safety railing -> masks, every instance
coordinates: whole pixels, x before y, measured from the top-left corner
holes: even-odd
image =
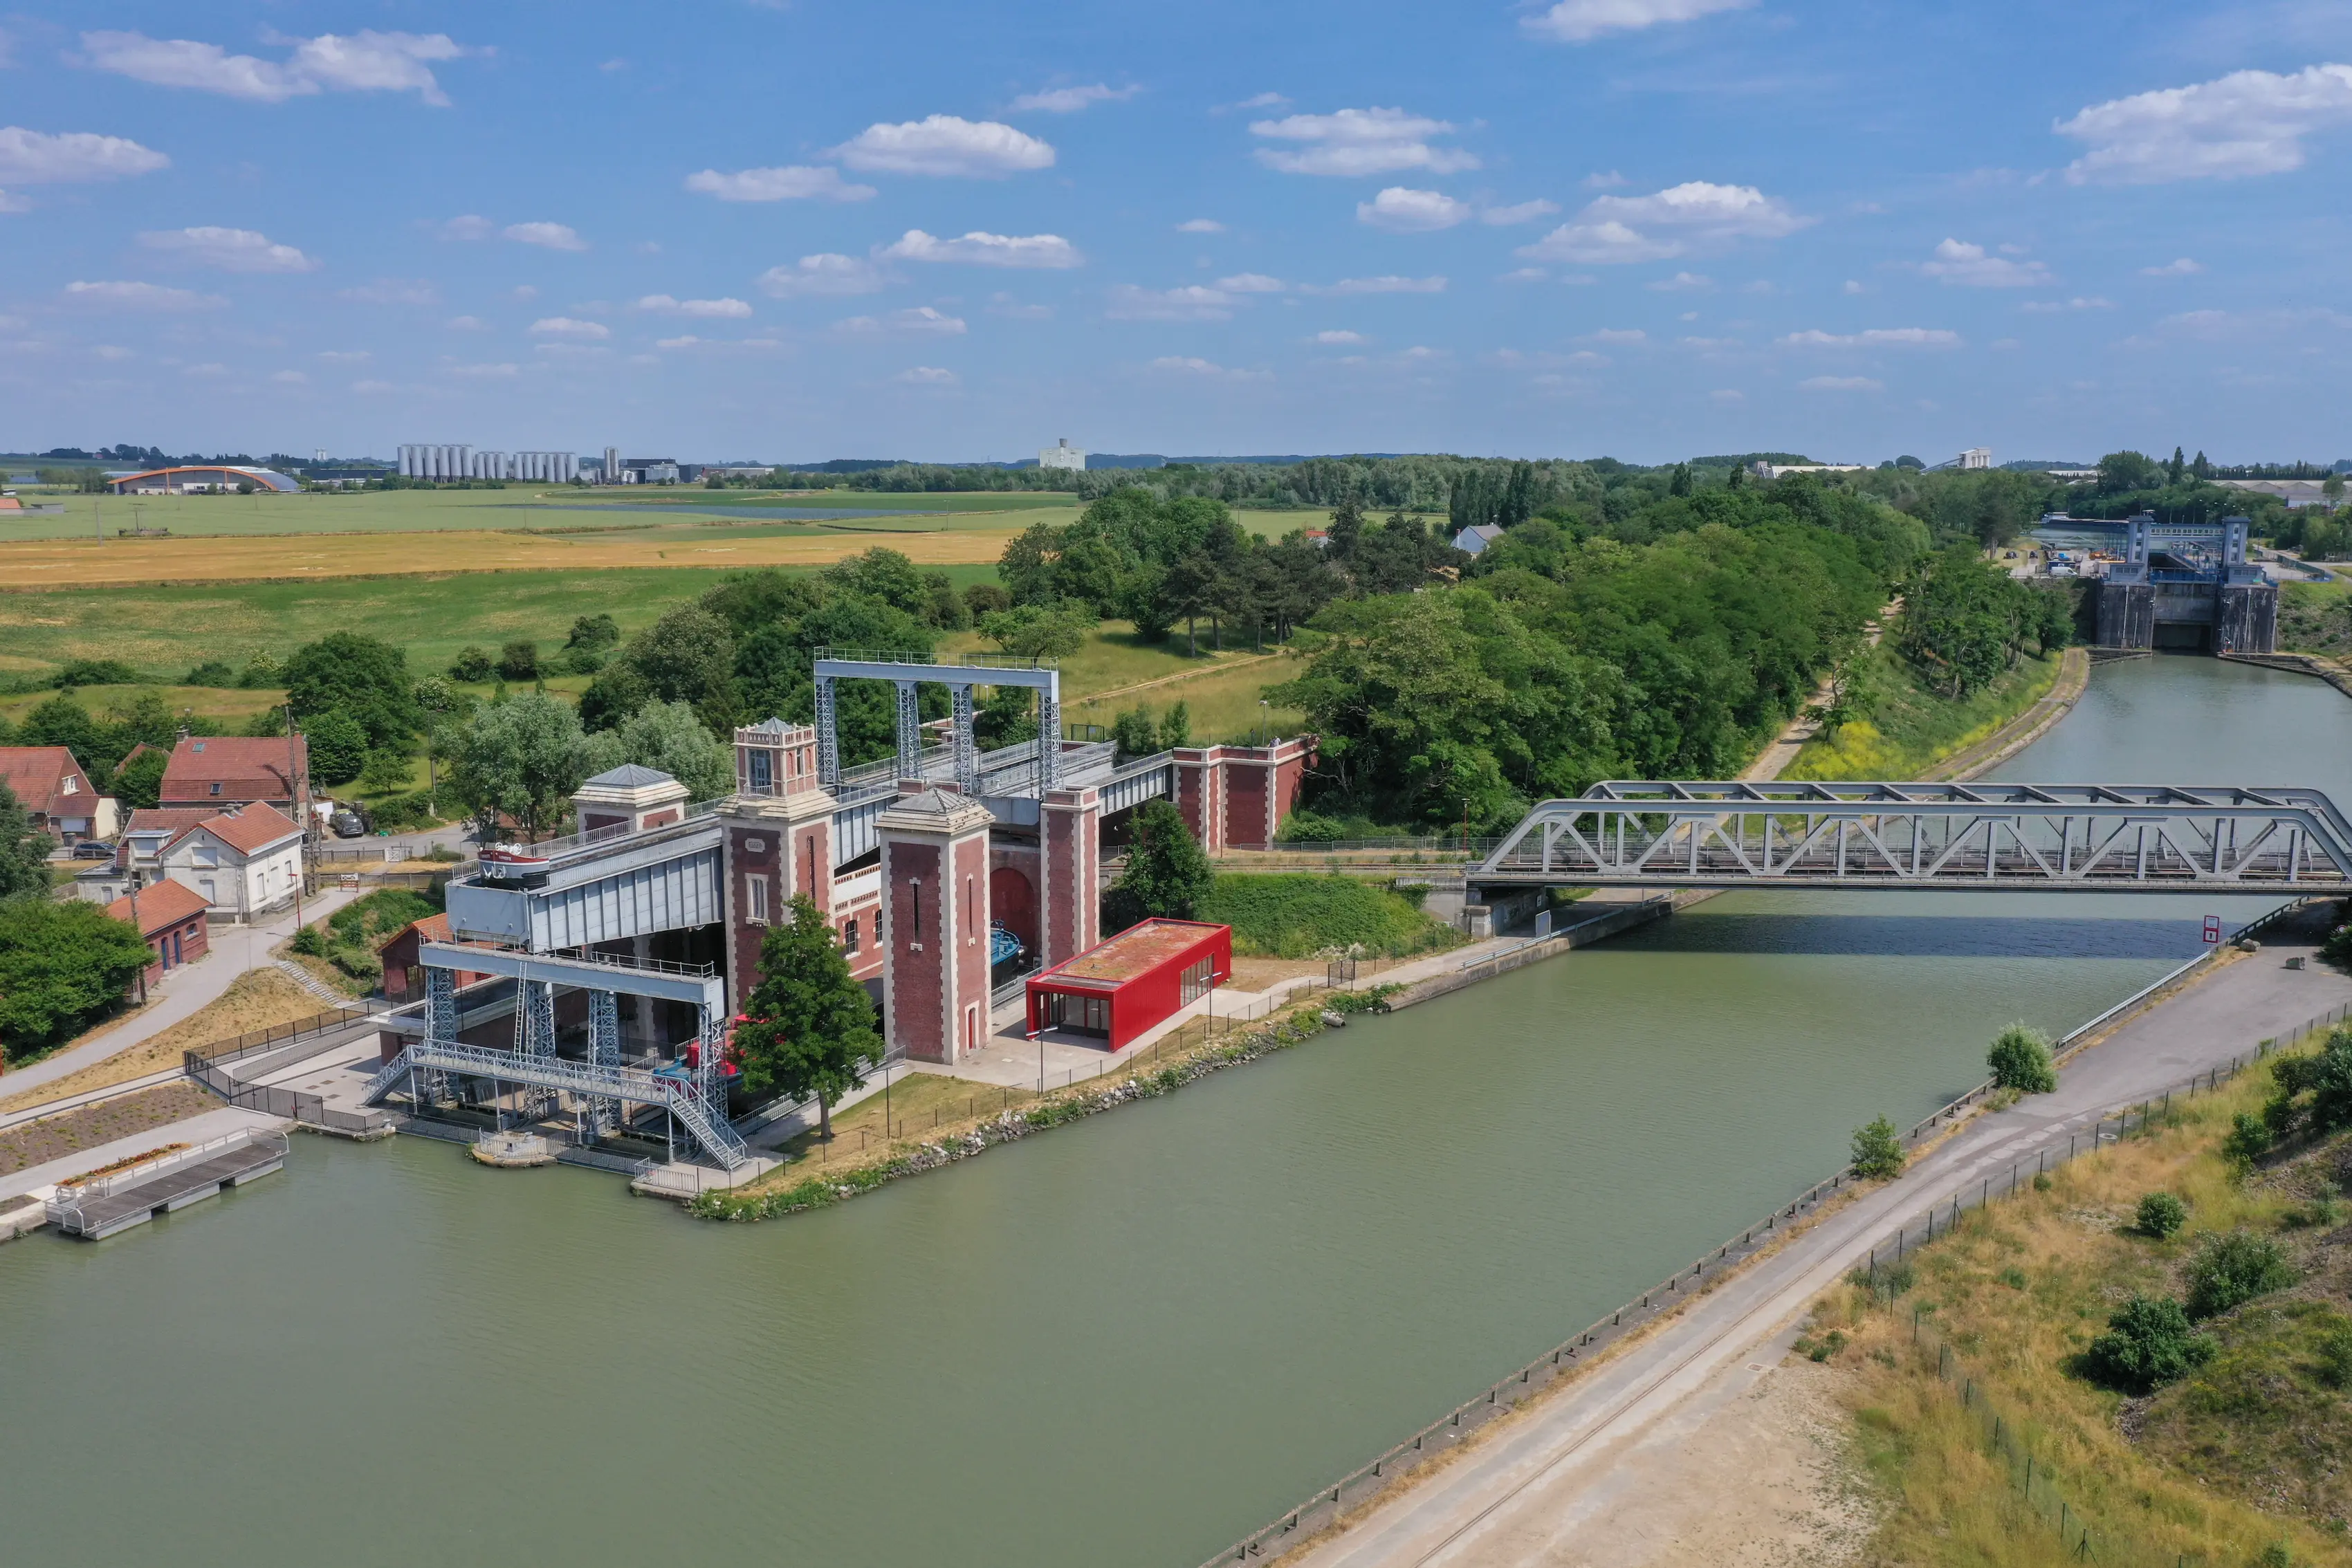
[[[328,1105],[321,1097],[278,1086],[243,1082],[192,1051],[184,1057],[184,1072],[189,1080],[222,1098],[230,1106],[288,1119],[307,1125],[351,1134],[364,1134],[383,1131],[393,1124],[390,1114],[377,1110],[352,1112]]]
[[[934,653],[919,651],[817,646],[813,653],[814,659],[857,663],[901,664],[945,668],[1010,669],[1038,670],[1058,668],[1055,662],[1032,656],[1005,653],[969,653],[950,660]]]

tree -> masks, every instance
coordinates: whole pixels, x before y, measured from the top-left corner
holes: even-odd
[[[2212,1358],[2218,1348],[2211,1337],[2194,1332],[2181,1304],[2171,1298],[2136,1295],[2109,1317],[2107,1332],[2095,1337],[2083,1355],[2083,1369],[2094,1381],[2133,1394],[2145,1394],[2179,1379]]]
[[[30,747],[65,747],[72,752],[77,762],[89,773],[104,770],[100,756],[104,742],[98,723],[80,703],[62,692],[34,707],[17,727],[16,745]]]
[[[584,652],[600,655],[617,646],[622,639],[618,624],[610,613],[577,616],[570,630],[565,645],[566,653],[576,654]]]
[[[499,676],[509,681],[520,682],[537,680],[541,673],[540,654],[535,640],[517,639],[504,643],[497,666]]]
[[[348,715],[364,730],[366,746],[403,745],[423,727],[424,716],[417,705],[403,650],[377,639],[349,632],[335,632],[299,648],[287,660],[283,673],[290,703],[299,723],[307,727],[324,712],[338,711]]]
[[[713,729],[730,727],[736,715],[733,685],[735,648],[731,629],[720,617],[697,605],[681,605],[672,609],[630,643],[625,659],[656,700],[690,703]]]
[[[1028,604],[980,616],[978,626],[981,634],[1009,654],[1042,660],[1060,660],[1076,654],[1098,622],[1091,610],[1081,604],[1068,602],[1049,606]]]
[[[1328,548],[1333,559],[1344,563],[1352,559],[1366,526],[1362,508],[1352,500],[1344,503],[1330,514],[1327,533]]]
[[[732,792],[736,785],[732,749],[714,737],[689,706],[680,703],[655,702],[626,717],[617,728],[589,737],[589,767],[592,774],[630,762],[667,773],[688,787],[691,800],[709,800]]]
[[[159,804],[161,781],[169,761],[169,750],[161,747],[151,747],[124,761],[114,772],[110,789],[128,809],[152,809]]]
[[[1162,574],[1155,598],[1157,617],[1166,625],[1180,618],[1185,622],[1188,634],[1188,656],[1198,656],[1195,619],[1208,615],[1214,606],[1217,579],[1214,564],[1205,552],[1193,552],[1171,564]]]
[[[2014,1022],[1998,1032],[1988,1052],[1988,1064],[1996,1086],[2023,1093],[2047,1093],[2056,1090],[2057,1081],[2047,1037],[2021,1022]]]
[[[822,574],[826,583],[836,590],[876,600],[919,620],[929,620],[932,608],[932,589],[910,558],[898,551],[877,546],[840,560]]]
[[[46,894],[50,885],[45,862],[56,841],[35,828],[30,815],[5,780],[0,780],[0,901],[24,894]]]
[[[1133,828],[1133,841],[1125,869],[1104,898],[1103,922],[1106,928],[1115,932],[1153,916],[1190,920],[1213,889],[1214,873],[1208,858],[1171,801],[1153,798],[1137,810]]]
[[[1159,749],[1165,750],[1192,745],[1189,706],[1187,702],[1181,700],[1173,704],[1163,717],[1159,730]]]
[[[1853,1133],[1851,1147],[1852,1165],[1856,1175],[1866,1179],[1891,1178],[1901,1175],[1907,1161],[1895,1127],[1883,1113]]]
[[[2167,480],[2169,485],[2177,486],[2182,483],[2187,465],[2187,461],[2181,447],[2177,444],[2175,450],[2166,467]]]
[[[578,716],[567,704],[543,694],[531,693],[483,707],[456,739],[449,787],[477,820],[480,838],[487,843],[498,835],[502,814],[529,840],[535,840],[563,818],[572,796],[590,771],[591,753]]]
[[[579,713],[583,727],[590,731],[611,730],[654,698],[649,685],[633,665],[623,660],[609,666],[596,675],[580,699]]]
[[[450,664],[447,674],[450,679],[467,684],[478,684],[488,681],[493,674],[492,661],[487,651],[476,644],[463,647]]]
[[[2104,455],[2099,462],[2099,490],[2104,494],[2124,493],[2156,488],[2161,482],[2164,468],[2156,460],[2140,452],[2126,449]]]
[[[866,1070],[882,1062],[883,1044],[876,1030],[873,1004],[864,987],[852,977],[829,921],[805,895],[792,899],[790,922],[769,926],[762,938],[755,981],[733,1036],[746,1093],[757,1099],[780,1094],[796,1098],[814,1096],[820,1106],[820,1136],[831,1140],[830,1106],[863,1082]]]
[[[121,1002],[132,980],[153,961],[153,954],[131,922],[111,918],[96,904],[79,901],[61,903],[39,896],[21,896],[0,902],[0,1052],[17,1060],[60,1041]]]
[[[1162,749],[1158,727],[1149,706],[1140,706],[1117,714],[1112,726],[1112,737],[1121,760],[1151,755]]]
[[[367,734],[355,717],[341,710],[329,710],[308,721],[302,727],[309,744],[309,758],[311,776],[320,782],[330,785],[344,784],[359,777],[364,767],[369,748]]]
[[[410,772],[410,758],[404,753],[389,749],[377,749],[368,753],[359,776],[362,789],[369,794],[381,796],[405,789]]]

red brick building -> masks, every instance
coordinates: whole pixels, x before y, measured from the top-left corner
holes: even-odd
[[[208,949],[205,900],[200,894],[180,883],[165,880],[141,890],[135,896],[137,925],[157,958],[146,972],[146,983],[153,985],[167,973],[202,956]],[[134,898],[128,895],[110,904],[105,912],[113,918],[132,921]]]
[[[1175,748],[1176,802],[1189,828],[1206,852],[1215,855],[1230,848],[1256,848],[1274,843],[1279,826],[1294,809],[1314,751],[1311,738],[1295,737],[1261,747],[1227,745]]]
[[[887,1027],[890,1047],[910,1057],[952,1065],[981,1047],[990,1031],[990,952],[989,838],[992,817],[987,807],[954,792],[906,780],[900,800],[879,814]]]
[[[300,773],[308,773],[307,739],[298,734],[290,743],[283,737],[182,737],[174,746],[161,783],[159,804],[162,809],[214,807],[266,801],[294,817]]]
[[[1231,978],[1232,944],[1229,925],[1156,918],[1144,921],[1027,981],[1028,1029],[1033,1035],[1048,1031],[1100,1039],[1115,1052]]]

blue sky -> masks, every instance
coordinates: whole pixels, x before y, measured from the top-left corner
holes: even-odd
[[[1566,0],[1153,6],[676,0],[669,5],[71,5],[0,16],[0,447],[101,443],[389,455],[402,441],[768,459],[1022,457],[1056,438],[1110,452],[1439,451],[1633,459],[1774,447],[1855,461],[1991,445],[1998,460],[2186,444],[2237,460],[2346,455],[2352,5]]]

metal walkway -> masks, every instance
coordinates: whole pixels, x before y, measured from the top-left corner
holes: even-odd
[[[2176,893],[2187,890],[2319,893],[2352,887],[2352,826],[2325,793],[2310,789],[2086,784],[1729,781],[1685,782],[1615,781],[1595,785],[1584,797],[1543,802],[1467,875],[1472,883],[1714,888],[1782,886]]]
[[[47,1219],[64,1235],[99,1240],[148,1221],[156,1214],[177,1210],[281,1167],[290,1142],[284,1133],[267,1131],[241,1131],[116,1174],[76,1185],[60,1185],[45,1207]]]
[[[373,1104],[406,1080],[412,1102],[419,1100],[415,1080],[419,1073],[447,1072],[570,1093],[587,1101],[612,1101],[663,1106],[704,1152],[728,1170],[734,1171],[754,1156],[721,1112],[713,1112],[694,1079],[613,1065],[595,1065],[559,1058],[426,1040],[415,1041],[377,1071],[365,1092],[362,1103]]]

